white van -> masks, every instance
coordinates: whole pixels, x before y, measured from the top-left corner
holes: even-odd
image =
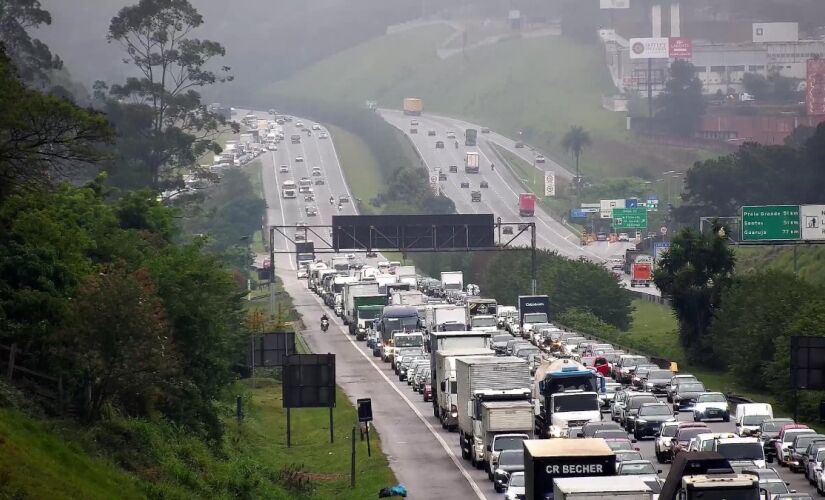
[[[741,436],[749,435],[759,429],[762,420],[769,418],[773,419],[773,414],[772,405],[765,403],[746,403],[737,405],[735,423],[737,429],[737,433]]]
[[[717,452],[730,461],[739,461],[752,460],[758,468],[763,468],[767,466],[762,443],[756,438],[721,438],[714,441],[714,447],[712,451]]]

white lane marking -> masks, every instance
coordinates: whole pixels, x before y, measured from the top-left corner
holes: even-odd
[[[345,333],[343,327],[339,324],[337,319],[331,318],[333,323],[338,326],[338,330],[361,356],[366,359],[385,381],[405,402],[441,445],[450,458],[470,485],[479,499],[485,500],[486,497],[476,482],[467,471],[463,464],[454,453],[444,439],[426,419],[418,409],[406,396],[387,376],[379,367],[364,351],[360,349],[351,336]],[[318,297],[310,293],[309,295],[317,302],[319,306],[325,306]]]
[[[334,156],[336,160],[336,165],[338,173],[340,177],[345,190],[353,206],[354,213],[358,215],[357,207],[356,206],[346,180],[344,176],[339,157],[337,151],[335,147],[333,138],[331,133],[327,130],[324,131],[327,132],[329,142],[332,148]],[[319,151],[320,154],[320,148]]]

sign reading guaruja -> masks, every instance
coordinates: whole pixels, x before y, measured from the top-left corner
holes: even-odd
[[[742,206],[741,241],[789,241],[802,240],[800,216],[802,210],[800,205],[769,205],[765,206]]]

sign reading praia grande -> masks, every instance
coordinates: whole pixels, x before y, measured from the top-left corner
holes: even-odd
[[[768,205],[766,206],[748,206],[742,207],[741,237],[743,241],[776,241],[797,240],[801,239],[800,224],[800,205]]]

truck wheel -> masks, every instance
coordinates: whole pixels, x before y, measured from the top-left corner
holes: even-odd
[[[482,460],[478,461],[476,461],[476,468],[482,470],[485,468],[485,462]]]

